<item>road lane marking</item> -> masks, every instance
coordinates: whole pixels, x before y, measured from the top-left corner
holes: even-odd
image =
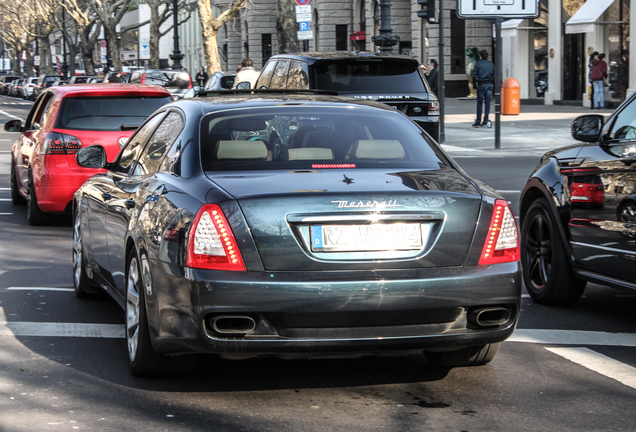
[[[497,192],[502,193],[510,194],[517,193],[521,193],[521,191],[519,190],[497,190]]]
[[[0,110],[0,114],[4,116],[8,117],[11,119],[17,119],[23,122],[25,122],[25,120],[21,118],[7,112],[3,110]]]
[[[125,338],[125,330],[124,325],[114,324],[97,324],[75,323],[34,322],[0,322],[0,336],[27,336],[50,337],[73,337],[96,338]]]
[[[636,347],[636,334],[632,333],[615,333],[573,330],[553,330],[531,329],[517,329],[507,341],[512,342],[516,342],[555,345],[582,345],[609,346]]]
[[[55,291],[70,292],[74,292],[74,288],[68,288],[46,287],[9,287],[5,289],[7,290],[20,291]]]
[[[636,389],[636,368],[625,364],[606,356],[586,348],[545,348],[549,351],[575,363],[605,376],[613,379],[629,387]]]

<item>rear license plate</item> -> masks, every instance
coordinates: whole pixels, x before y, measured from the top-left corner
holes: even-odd
[[[589,200],[589,197],[587,196],[572,196],[572,199],[575,200],[585,200],[585,201]]]
[[[429,225],[416,223],[398,223],[392,224],[350,225],[315,225],[311,226],[312,251],[319,252],[338,251],[342,252],[375,251],[406,250],[421,249],[424,243],[423,238],[428,237]]]

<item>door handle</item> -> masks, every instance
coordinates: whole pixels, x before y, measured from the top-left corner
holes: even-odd
[[[131,209],[132,209],[136,206],[136,202],[132,199],[129,199],[124,202],[126,208]]]
[[[107,201],[113,198],[111,194],[107,192],[102,192],[102,198]]]

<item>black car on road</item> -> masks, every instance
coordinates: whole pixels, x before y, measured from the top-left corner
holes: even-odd
[[[520,201],[521,252],[525,285],[534,300],[545,305],[567,305],[576,302],[582,294],[588,281],[635,292],[636,288],[636,273],[633,266],[636,261],[636,222],[634,215],[636,210],[634,197],[636,193],[636,95],[632,95],[607,120],[601,115],[586,115],[576,118],[572,125],[572,136],[583,143],[546,153],[526,184]]]
[[[502,341],[511,336],[520,313],[521,285],[517,227],[507,202],[492,189],[468,177],[427,134],[400,112],[376,102],[330,96],[269,94],[264,91],[254,95],[239,94],[178,100],[159,109],[134,133],[113,163],[107,163],[104,150],[98,145],[82,148],[77,155],[79,166],[108,170],[89,179],[74,195],[73,277],[79,297],[106,290],[125,310],[127,343],[131,370],[136,375],[155,375],[172,368],[182,372],[194,366],[197,353],[212,353],[232,360],[266,355],[291,358],[424,353],[429,362],[445,366],[481,365],[492,361]]]
[[[282,54],[271,57],[263,68],[255,87],[257,89],[313,89],[337,92],[341,95],[382,102],[409,116],[437,141],[439,140],[439,104],[436,96],[432,93],[417,61],[411,57],[365,52],[314,52],[298,54]]]

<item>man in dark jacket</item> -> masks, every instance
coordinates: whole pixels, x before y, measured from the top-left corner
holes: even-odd
[[[490,102],[492,97],[494,86],[495,65],[488,59],[488,51],[484,49],[480,51],[480,55],[481,59],[476,63],[473,69],[472,76],[474,81],[473,85],[477,88],[477,114],[476,119],[472,126],[477,127],[487,125],[489,121],[488,119],[490,108]],[[485,102],[485,107],[483,121],[482,120],[482,102]]]
[[[433,94],[438,95],[438,69],[437,71],[438,64],[435,59],[429,59],[428,66],[429,74],[428,72],[427,80]]]

